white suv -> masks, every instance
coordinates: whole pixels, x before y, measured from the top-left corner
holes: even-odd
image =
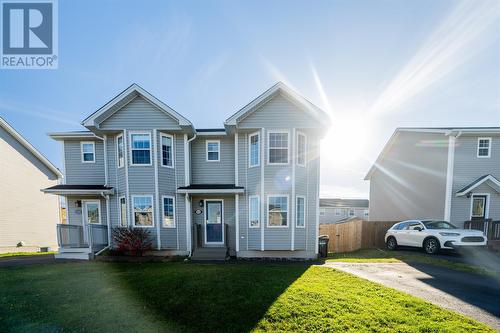
[[[458,229],[453,225],[446,221],[432,220],[409,220],[397,223],[390,228],[385,235],[385,242],[389,250],[394,250],[399,246],[422,247],[428,254],[434,254],[438,252],[440,248],[447,249],[463,246],[486,246],[487,240],[482,231],[478,230]]]

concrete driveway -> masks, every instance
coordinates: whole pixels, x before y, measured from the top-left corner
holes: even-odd
[[[399,290],[461,314],[493,327],[496,331],[500,331],[500,277],[495,277],[458,271],[431,265],[399,263],[355,263],[329,262],[325,265],[384,285]]]

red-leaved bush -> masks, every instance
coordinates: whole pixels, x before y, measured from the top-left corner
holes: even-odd
[[[142,256],[144,252],[151,249],[152,245],[152,240],[150,236],[150,232],[146,229],[140,228],[134,228],[130,227],[126,228],[120,227],[115,227],[112,231],[112,236],[114,242],[117,246],[118,251],[123,252],[131,252],[138,256]]]

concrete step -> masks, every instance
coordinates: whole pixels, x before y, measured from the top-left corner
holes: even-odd
[[[61,252],[54,254],[54,256],[57,259],[69,259],[86,260],[90,260],[90,255],[89,253],[81,252]]]
[[[226,260],[227,250],[225,247],[223,248],[196,248],[192,256],[192,260]]]

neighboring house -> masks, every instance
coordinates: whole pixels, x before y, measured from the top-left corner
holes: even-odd
[[[200,258],[225,257],[226,253],[240,257],[285,257],[312,258],[316,256],[319,218],[319,154],[320,140],[329,125],[329,118],[325,113],[280,82],[269,89],[225,121],[223,129],[195,129],[190,121],[140,87],[134,84],[81,122],[89,131],[56,133],[49,134],[52,138],[63,142],[65,184],[48,188],[43,191],[66,197],[68,226],[59,226],[62,250],[60,257],[85,257],[111,242],[110,228],[130,226],[149,229],[155,250],[162,250],[165,254],[194,256]]]
[[[347,219],[356,217],[361,219],[368,220],[369,214],[369,200],[365,199],[342,199],[334,198],[332,199],[320,199],[320,224],[332,224],[344,221]]]
[[[500,220],[500,127],[479,127],[475,128],[397,128],[365,178],[370,181],[370,220],[398,221],[407,219],[424,218],[445,219],[460,227],[464,226],[464,221],[488,219]]]
[[[62,175],[58,169],[53,165],[11,126],[6,121],[0,117],[0,252],[38,251],[42,247],[57,248],[55,227],[59,220],[58,203],[57,198],[41,193],[40,188],[56,185]]]

